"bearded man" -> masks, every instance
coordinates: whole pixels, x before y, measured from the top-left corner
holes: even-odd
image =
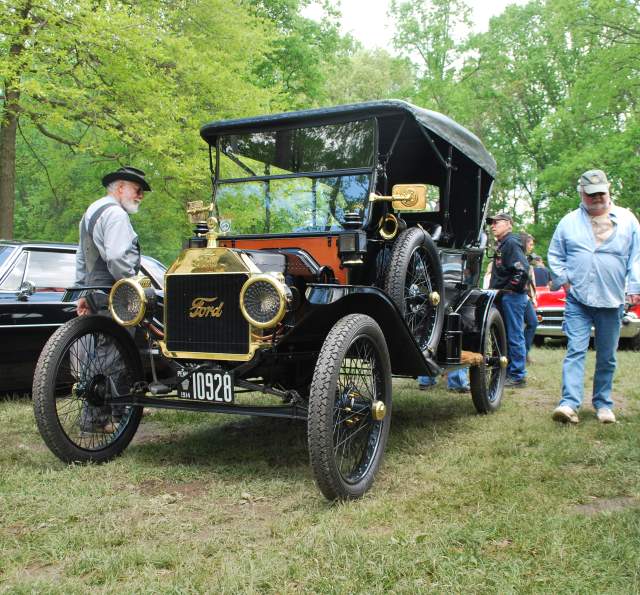
[[[131,167],[123,167],[104,176],[101,183],[107,188],[107,195],[93,202],[87,209],[79,225],[79,248],[76,253],[76,287],[101,287],[88,290],[86,296],[79,299],[76,306],[78,316],[93,314],[109,316],[108,305],[109,288],[119,279],[133,277],[139,272],[141,256],[138,238],[128,216],[138,211],[144,192],[151,190],[142,170]],[[99,336],[92,341],[75,346],[75,357],[71,363],[72,372],[79,387],[84,384],[84,370],[89,367],[89,362],[99,360],[102,372],[117,381],[122,367],[118,350],[104,337]],[[125,411],[124,405],[96,406],[83,402],[79,423],[81,435],[89,437],[99,433],[108,434],[115,432]]]
[[[98,286],[111,287],[117,280],[134,276],[138,273],[140,266],[140,250],[137,236],[131,224],[129,215],[138,211],[144,192],[151,190],[142,170],[131,167],[123,167],[104,176],[101,182],[107,190],[107,195],[93,202],[87,209],[80,223],[79,248],[76,254],[76,286]],[[106,310],[108,303],[108,296],[106,292],[94,291],[89,296],[78,299],[76,311],[79,316]]]

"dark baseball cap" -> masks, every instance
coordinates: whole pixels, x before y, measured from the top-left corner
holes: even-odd
[[[486,218],[486,223],[490,225],[491,224],[495,221],[499,221],[502,220],[507,221],[513,224],[513,220],[510,214],[503,212]]]

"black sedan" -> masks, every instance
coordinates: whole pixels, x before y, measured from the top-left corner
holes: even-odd
[[[46,341],[59,326],[75,316],[75,303],[61,302],[66,289],[74,285],[76,244],[0,241],[0,393],[13,392],[30,392],[36,363]],[[165,266],[151,257],[142,256],[142,271],[150,278],[157,289],[162,289]]]

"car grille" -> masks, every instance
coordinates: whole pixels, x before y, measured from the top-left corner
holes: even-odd
[[[537,313],[541,319],[538,323],[538,327],[544,327],[548,326],[555,327],[561,327],[563,322],[564,313],[564,309],[546,309],[544,310],[538,310]]]
[[[247,354],[249,350],[249,324],[243,316],[239,306],[239,298],[241,287],[249,276],[243,273],[224,274],[167,275],[166,282],[164,306],[165,310],[165,329],[167,350],[175,352],[207,353],[216,354]],[[194,300],[205,299],[197,303],[203,304],[210,309],[193,309]],[[198,315],[192,317],[190,313]]]

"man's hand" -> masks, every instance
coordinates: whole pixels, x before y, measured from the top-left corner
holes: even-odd
[[[628,294],[627,297],[627,301],[632,305],[636,305],[640,304],[640,294]]]
[[[566,284],[565,282],[562,286],[566,293],[568,294],[570,289],[571,285],[568,281]]]
[[[92,313],[91,309],[85,297],[82,297],[78,299],[76,307],[76,312],[78,316],[88,315]]]

